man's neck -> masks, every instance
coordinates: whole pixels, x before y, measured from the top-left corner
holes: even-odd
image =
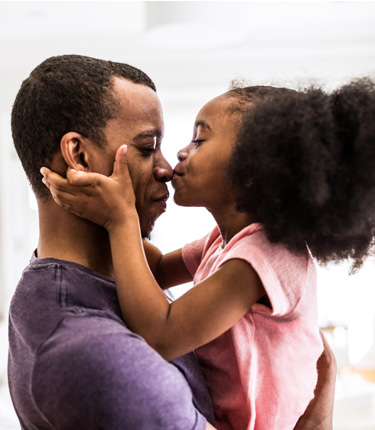
[[[67,212],[52,201],[39,203],[39,224],[40,234],[37,254],[39,258],[50,257],[73,262],[80,264],[108,277],[113,277],[113,269],[111,256],[110,245],[108,234],[105,229],[88,221]]]

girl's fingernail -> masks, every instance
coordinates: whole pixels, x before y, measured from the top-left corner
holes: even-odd
[[[44,177],[44,169],[43,166],[40,170],[40,172]]]

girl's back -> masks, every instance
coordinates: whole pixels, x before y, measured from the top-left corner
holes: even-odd
[[[258,274],[266,291],[269,303],[256,303],[232,328],[216,339],[196,351],[207,382],[213,402],[217,427],[221,430],[237,429],[276,430],[292,429],[313,397],[317,379],[316,363],[322,351],[322,344],[318,330],[316,298],[316,273],[314,264],[308,251],[298,256],[290,252],[282,245],[271,244],[259,224],[254,223],[242,230],[223,248],[220,233],[217,226],[209,236],[184,247],[183,254],[185,263],[193,275],[195,283],[201,282],[213,273],[224,263],[230,259],[239,258],[248,262]],[[201,254],[201,265],[197,266]]]

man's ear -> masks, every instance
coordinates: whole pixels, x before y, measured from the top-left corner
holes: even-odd
[[[89,158],[87,152],[86,139],[80,134],[76,132],[67,132],[62,138],[60,144],[61,152],[66,163],[70,167],[76,170],[84,171],[88,170],[89,166],[88,160]]]

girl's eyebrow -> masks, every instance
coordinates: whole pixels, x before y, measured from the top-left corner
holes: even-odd
[[[207,129],[212,132],[212,130],[208,123],[202,120],[197,120],[195,123],[195,128],[198,128],[200,126]]]

